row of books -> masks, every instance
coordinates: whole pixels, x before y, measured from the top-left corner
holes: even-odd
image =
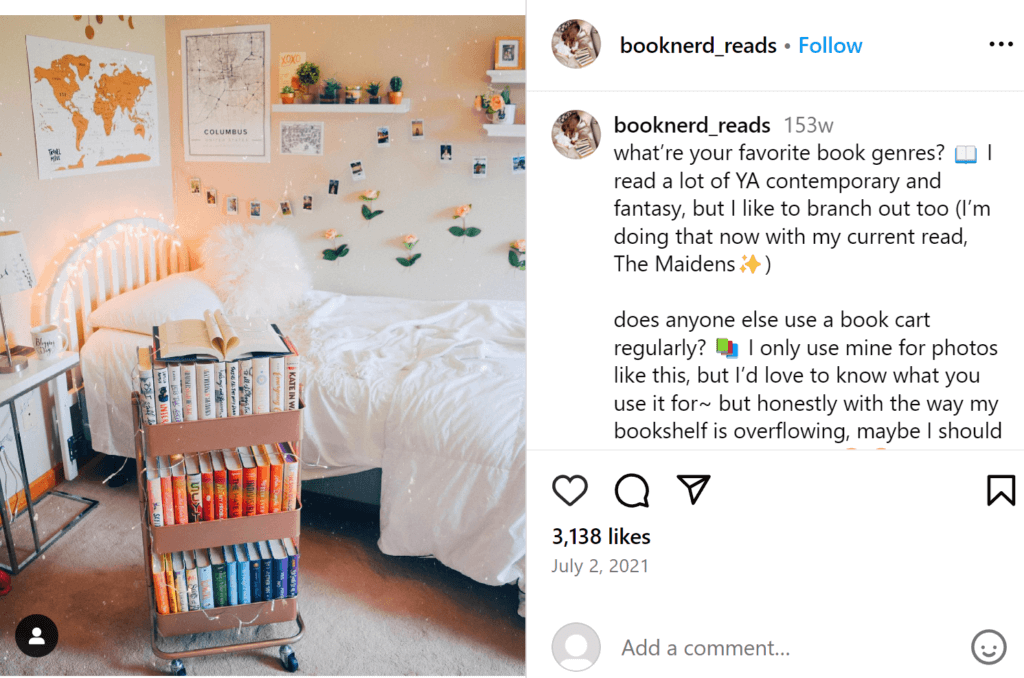
[[[294,510],[297,503],[298,481],[298,458],[290,442],[165,457],[150,457],[147,461],[146,476],[151,522],[154,527],[159,527],[250,516]]]
[[[272,540],[163,554],[152,553],[152,568],[157,611],[161,614],[170,614],[238,605],[294,597],[298,594],[298,551],[291,538]]]
[[[154,360],[150,348],[140,347],[138,351],[139,391],[143,397],[146,420],[150,425],[231,417],[299,409],[299,377],[300,357],[294,352],[286,356],[262,357],[231,361],[184,363],[170,363]]]

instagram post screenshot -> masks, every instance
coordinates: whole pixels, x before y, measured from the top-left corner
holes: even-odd
[[[141,14],[73,14],[86,6],[8,7],[0,18],[0,177],[0,675],[684,676],[755,677],[1020,675],[1024,665],[1017,473],[1024,473],[1018,263],[1023,244],[1020,10],[995,2],[952,8],[884,3],[590,4],[397,0],[382,5],[156,4]]]

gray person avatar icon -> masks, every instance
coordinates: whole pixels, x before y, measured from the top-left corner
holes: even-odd
[[[552,651],[555,661],[563,668],[569,671],[577,672],[587,670],[595,664],[600,654],[600,641],[598,635],[591,627],[581,623],[571,623],[564,626],[555,634],[552,644]]]

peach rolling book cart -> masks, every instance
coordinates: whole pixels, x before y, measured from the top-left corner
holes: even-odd
[[[149,509],[148,484],[144,475],[147,458],[288,441],[300,453],[303,405],[297,410],[227,418],[154,425],[146,425],[141,395],[136,391],[132,396],[139,493],[146,577],[152,624],[152,650],[157,657],[171,661],[171,673],[186,676],[183,659],[279,646],[282,664],[288,671],[297,671],[298,663],[290,644],[302,639],[304,628],[297,597],[239,605],[168,614],[157,614],[154,596],[151,553],[161,554],[290,537],[299,546],[301,497],[297,497],[296,510],[262,515],[157,527],[152,526]],[[292,621],[298,625],[297,633],[289,637],[215,646],[175,652],[160,649],[159,638]],[[296,494],[301,495],[301,474]]]

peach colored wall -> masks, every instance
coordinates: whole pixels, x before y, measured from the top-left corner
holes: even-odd
[[[355,294],[435,299],[525,299],[525,274],[507,264],[508,242],[525,236],[525,175],[511,175],[511,157],[525,153],[525,138],[489,138],[482,127],[485,115],[472,110],[473,97],[487,89],[496,36],[525,36],[524,17],[279,17],[275,16],[167,17],[165,22],[171,127],[171,152],[176,213],[183,237],[194,246],[212,229],[228,221],[287,224],[298,234],[313,274],[315,288]],[[271,113],[272,159],[269,164],[184,162],[182,133],[181,30],[236,25],[271,25],[272,86],[278,92],[276,60],[280,52],[301,51],[322,68],[322,79],[333,75],[345,84],[364,84],[372,79],[387,82],[393,74],[403,78],[405,98],[413,104],[409,114],[331,114],[332,105],[315,114]],[[279,155],[279,123],[286,120],[324,121],[326,153],[321,157]],[[457,239],[447,232],[454,208],[465,202],[475,206],[467,225],[483,229],[475,239]],[[329,243],[320,236],[328,228],[336,228],[352,251],[343,259],[328,263],[319,254]],[[358,192],[377,188],[383,193],[374,206],[385,213],[369,222],[361,218]],[[394,258],[408,254],[400,245],[402,235],[414,233],[421,239],[414,251],[424,255],[412,268],[402,268]],[[195,176],[218,191],[220,203],[215,209],[187,191],[190,178]],[[518,107],[517,122],[525,122],[525,86],[512,85],[512,100]],[[488,179],[471,178],[472,157],[488,157]],[[239,217],[225,216],[224,196],[238,195],[243,209]],[[352,183],[349,162],[361,158],[368,178],[361,183]],[[444,166],[437,161],[441,142],[453,144],[453,163]],[[263,201],[263,219],[249,219],[246,207],[250,198]],[[390,126],[391,147],[376,148],[377,126]],[[410,127],[413,119],[424,119],[426,139],[412,141]],[[293,217],[282,217],[277,204],[288,198],[295,209]],[[301,210],[302,195],[313,195],[314,211]],[[328,195],[328,180],[340,179],[339,195]]]

